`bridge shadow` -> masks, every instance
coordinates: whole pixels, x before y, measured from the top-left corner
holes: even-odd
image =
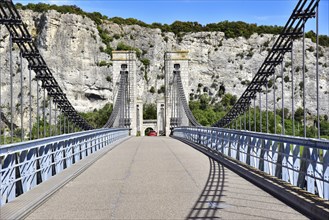
[[[191,210],[186,219],[219,219],[219,217],[216,217],[216,211],[224,207],[224,203],[220,201],[223,195],[225,179],[225,171],[223,166],[216,161],[209,157],[210,168],[208,178],[206,184],[203,189],[203,190],[198,199]]]

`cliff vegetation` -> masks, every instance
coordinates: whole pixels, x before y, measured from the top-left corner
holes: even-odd
[[[151,24],[148,24],[144,22],[134,18],[128,18],[114,17],[110,18],[98,12],[89,13],[84,11],[80,8],[74,5],[67,5],[61,6],[53,5],[42,3],[35,4],[31,3],[24,5],[17,3],[16,7],[24,10],[29,9],[36,12],[46,12],[50,10],[55,10],[62,14],[68,13],[80,15],[89,17],[91,19],[98,25],[102,24],[104,19],[120,25],[137,25],[142,27],[153,28],[159,28],[163,32],[172,32],[179,36],[184,33],[198,32],[207,31],[217,31],[225,33],[226,38],[232,38],[241,37],[249,38],[252,34],[256,33],[261,34],[272,34],[277,35],[282,31],[283,27],[279,26],[272,26],[264,25],[250,24],[240,21],[222,21],[217,23],[213,23],[202,25],[197,22],[188,22],[176,21],[169,25],[155,22]],[[319,44],[322,46],[329,46],[329,37],[325,35],[319,35]],[[306,32],[306,37],[311,38],[314,43],[316,40],[316,34],[312,31]]]

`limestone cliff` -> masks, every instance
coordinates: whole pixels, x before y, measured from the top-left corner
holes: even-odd
[[[216,102],[221,100],[217,94],[220,86],[225,87],[225,92],[240,96],[243,92],[265,58],[276,37],[269,34],[254,34],[248,39],[241,37],[234,39],[226,39],[223,32],[210,32],[186,33],[179,37],[172,33],[163,32],[159,29],[153,29],[132,25],[119,25],[106,21],[100,26],[111,38],[111,47],[115,49],[120,42],[140,50],[141,56],[137,63],[137,72],[138,96],[145,102],[153,102],[158,98],[163,97],[163,93],[157,93],[164,84],[164,55],[165,51],[185,50],[189,51],[190,62],[189,63],[190,85],[189,92],[192,98],[197,98],[206,91]],[[79,111],[89,111],[100,108],[109,102],[113,102],[112,83],[111,79],[112,73],[111,56],[100,49],[105,47],[95,23],[87,17],[70,14],[61,14],[55,11],[40,13],[25,10],[20,12],[31,34],[35,37],[37,45],[59,84],[75,108]],[[315,45],[310,39],[306,39],[306,78],[307,92],[306,103],[310,112],[315,113]],[[1,39],[4,39],[0,42],[2,83],[1,87],[2,101],[2,110],[8,115],[9,103],[9,78],[8,33],[1,26]],[[320,114],[329,114],[328,106],[329,100],[329,48],[320,47],[319,71],[320,75]],[[300,81],[302,81],[301,58],[301,41],[297,41],[294,45],[295,63],[295,98],[297,107],[302,105]],[[288,55],[285,64],[285,93],[286,107],[290,108],[291,90],[290,59]],[[14,77],[15,87],[18,88],[20,67],[18,48],[16,46],[13,51],[14,59]],[[24,102],[28,103],[27,96],[28,92],[27,81],[27,63],[23,61],[24,82],[26,85],[23,92]],[[15,124],[19,124],[19,109],[15,103]],[[281,78],[277,78],[277,98],[281,93]],[[20,91],[14,89],[15,102],[19,103]],[[280,109],[282,104],[278,98],[275,102]],[[149,60],[149,65],[144,65],[142,60]],[[33,88],[32,95],[36,97],[36,88]],[[270,106],[273,106],[273,101],[270,95]],[[153,86],[155,93],[149,92]],[[26,107],[23,112],[28,112]]]

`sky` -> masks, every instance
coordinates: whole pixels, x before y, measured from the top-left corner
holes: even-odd
[[[14,0],[14,3],[20,3],[24,4],[41,2],[60,5],[75,5],[88,12],[99,12],[109,17],[135,18],[150,24],[154,22],[170,24],[177,20],[182,21],[195,21],[201,24],[215,23],[226,20],[231,21],[243,21],[249,23],[255,23],[258,25],[273,25],[284,26],[296,5],[298,0],[203,0],[113,0]],[[329,0],[320,0],[319,15],[319,34],[329,35]],[[315,19],[312,19],[307,22],[306,31],[315,30]]]

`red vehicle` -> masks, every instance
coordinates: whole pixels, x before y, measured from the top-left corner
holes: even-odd
[[[151,130],[150,132],[149,130],[148,136],[157,136],[157,132],[153,130]]]

